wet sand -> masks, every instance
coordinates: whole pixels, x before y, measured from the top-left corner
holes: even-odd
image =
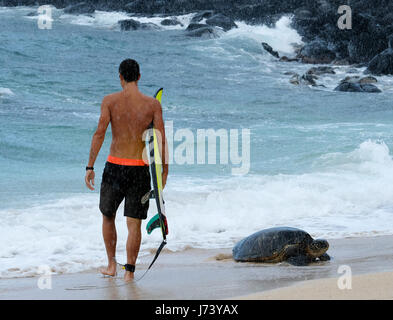
[[[162,253],[154,266],[142,280],[127,284],[122,280],[123,272],[120,268],[117,278],[105,278],[95,270],[75,274],[53,275],[51,279],[52,290],[44,290],[37,288],[38,277],[30,278],[0,279],[0,299],[142,299],[146,300],[163,299],[226,299],[236,297],[248,299],[300,299],[304,298],[331,299],[391,299],[393,290],[387,290],[392,287],[393,272],[393,235],[367,238],[352,238],[329,240],[330,248],[328,252],[332,257],[332,261],[317,263],[304,267],[295,267],[286,263],[272,264],[237,263],[227,258],[232,253],[230,248],[213,250],[191,249],[174,253],[166,251]],[[340,265],[350,266],[353,277],[352,282],[352,290],[338,290],[337,281],[340,276],[338,269]],[[152,255],[141,258],[141,264],[137,265],[136,280],[143,274],[151,260]],[[218,261],[216,257],[225,258]]]

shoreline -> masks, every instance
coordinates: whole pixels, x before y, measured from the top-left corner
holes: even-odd
[[[329,240],[330,248],[328,252],[332,257],[332,261],[315,263],[305,267],[296,267],[285,263],[273,264],[251,263],[238,263],[227,257],[231,254],[231,249],[190,249],[180,252],[163,252],[154,266],[141,281],[125,284],[122,278],[123,272],[119,268],[117,278],[106,278],[94,271],[73,274],[53,275],[50,280],[52,289],[48,290],[38,288],[39,277],[0,279],[0,300],[15,299],[51,300],[64,299],[89,299],[174,300],[183,299],[187,300],[200,299],[268,299],[306,299],[310,298],[321,299],[393,299],[388,290],[393,285],[393,235],[363,238],[349,238]],[[348,293],[337,289],[337,280],[341,275],[337,269],[342,265],[350,266],[353,277],[353,289]],[[143,274],[151,260],[152,255],[142,257],[135,274],[136,280]]]

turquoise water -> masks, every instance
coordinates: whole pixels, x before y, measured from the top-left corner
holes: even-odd
[[[260,41],[270,41],[283,46],[297,40],[295,31],[288,32],[286,24],[272,28],[239,24],[240,28],[215,39],[195,39],[186,37],[182,29],[166,29],[159,31],[120,32],[116,27],[117,17],[103,13],[92,17],[81,16],[77,20],[58,11],[52,30],[39,30],[35,19],[24,17],[35,8],[10,9],[0,8],[0,210],[0,229],[7,246],[0,253],[9,262],[1,271],[5,277],[14,263],[43,251],[44,242],[36,244],[27,254],[18,250],[37,238],[55,243],[35,259],[27,259],[26,271],[53,255],[57,257],[53,265],[56,270],[72,271],[90,267],[104,260],[103,245],[99,236],[98,188],[93,194],[84,186],[84,175],[92,136],[97,124],[101,101],[104,95],[120,90],[117,67],[124,58],[133,58],[140,62],[142,77],[139,86],[144,93],[151,95],[160,87],[164,87],[163,107],[165,120],[173,122],[174,130],[187,128],[194,132],[198,129],[251,129],[251,165],[249,174],[241,177],[231,175],[231,164],[171,166],[166,193],[170,233],[169,248],[178,249],[188,245],[200,247],[216,247],[229,246],[237,239],[263,227],[288,224],[305,228],[314,234],[335,237],[362,234],[392,234],[393,189],[390,185],[393,177],[393,164],[390,153],[393,143],[393,106],[391,101],[393,83],[389,77],[378,78],[382,94],[337,93],[332,90],[350,67],[338,67],[337,75],[321,78],[325,88],[296,87],[289,83],[285,71],[305,72],[310,66],[277,62],[261,51]],[[96,163],[98,185],[109,149],[110,129]],[[82,233],[87,246],[76,248],[72,238]],[[146,239],[141,248],[155,247],[156,243]],[[70,265],[62,268],[59,263],[67,259]],[[27,232],[32,236],[24,240],[20,235]],[[79,262],[82,255],[87,261]]]

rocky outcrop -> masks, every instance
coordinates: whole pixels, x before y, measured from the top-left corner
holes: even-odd
[[[186,31],[186,35],[190,37],[199,37],[208,38],[210,38],[208,39],[220,37],[219,36],[218,30],[217,30],[213,27],[206,24],[191,23],[187,28]]]
[[[364,77],[362,78],[358,76],[354,76],[350,77],[347,77],[341,81],[339,85],[334,89],[335,91],[350,92],[359,92],[374,93],[378,93],[382,91],[376,86],[372,83],[377,83],[377,79],[373,77]]]
[[[175,18],[169,18],[165,19],[161,21],[161,25],[166,26],[174,26],[178,25],[183,26],[183,24]]]
[[[152,23],[142,23],[133,19],[127,19],[125,20],[121,20],[118,22],[122,31],[141,30],[158,30],[161,28],[160,27]]]
[[[237,26],[234,21],[233,19],[220,13],[216,13],[215,11],[211,10],[206,10],[198,13],[193,17],[190,23],[191,24],[198,24],[202,22],[207,25],[210,26],[214,27],[218,27],[224,30],[224,31],[228,31],[233,28],[237,28]]]
[[[319,78],[317,76],[309,74],[306,73],[301,76],[298,74],[293,74],[289,81],[291,84],[298,85],[304,85],[317,86],[316,80]]]
[[[310,68],[307,72],[307,74],[315,75],[320,76],[318,75],[329,74],[335,74],[334,68],[329,66],[317,66],[319,67],[314,67]]]
[[[227,16],[224,15],[220,13],[216,14],[215,14],[206,20],[206,24],[211,25],[209,26],[214,26],[222,28],[224,31],[228,31],[232,29],[233,28],[237,28],[237,26],[233,20]]]
[[[263,49],[276,58],[278,58],[279,60],[280,57],[277,51],[273,50],[273,48],[268,44],[264,42],[262,42],[262,45]]]
[[[393,35],[391,35],[388,42],[389,44],[389,48],[377,55],[370,61],[367,70],[366,68],[366,73],[374,74],[375,75],[393,75]]]
[[[336,56],[335,52],[329,48],[329,44],[323,40],[317,39],[310,42],[303,47],[300,52],[299,57],[303,63],[318,64],[326,64],[330,63],[335,60]]]

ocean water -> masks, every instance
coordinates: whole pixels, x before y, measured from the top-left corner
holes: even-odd
[[[49,265],[55,273],[77,272],[103,265],[106,257],[101,232],[101,215],[98,209],[99,187],[111,136],[109,131],[96,163],[96,191],[91,193],[84,185],[84,177],[92,135],[97,125],[101,101],[104,95],[120,90],[117,69],[121,60],[131,57],[140,62],[142,76],[139,89],[152,96],[159,87],[164,87],[163,108],[165,120],[172,122],[174,131],[187,129],[194,133],[199,129],[250,129],[250,169],[247,175],[232,175],[232,164],[171,164],[165,198],[169,226],[168,249],[181,250],[191,247],[206,248],[227,248],[243,237],[264,228],[287,225],[305,229],[316,237],[338,238],[342,237],[393,234],[393,130],[392,77],[378,77],[381,94],[338,93],[332,90],[350,71],[360,75],[365,70],[346,66],[338,67],[335,75],[322,76],[319,81],[324,87],[295,86],[289,83],[288,71],[303,73],[311,66],[294,63],[278,62],[262,50],[261,42],[267,42],[282,54],[293,55],[291,43],[301,43],[299,35],[289,27],[290,17],[284,17],[273,27],[248,25],[238,21],[239,28],[222,34],[218,39],[198,39],[185,37],[184,30],[192,14],[179,17],[185,26],[166,27],[158,31],[121,32],[116,22],[127,17],[125,13],[96,12],[92,15],[66,15],[60,10],[54,10],[52,30],[42,30],[37,27],[37,17],[27,15],[37,8],[0,8],[0,277],[13,277],[34,275],[40,265]],[[125,258],[124,246],[127,233],[121,205],[116,221],[118,230],[118,259],[121,263]],[[141,256],[160,244],[160,231],[151,235],[143,234]],[[140,22],[159,23],[162,18],[139,18]],[[151,202],[149,217],[155,214],[155,204]],[[183,141],[174,141],[174,150]]]

